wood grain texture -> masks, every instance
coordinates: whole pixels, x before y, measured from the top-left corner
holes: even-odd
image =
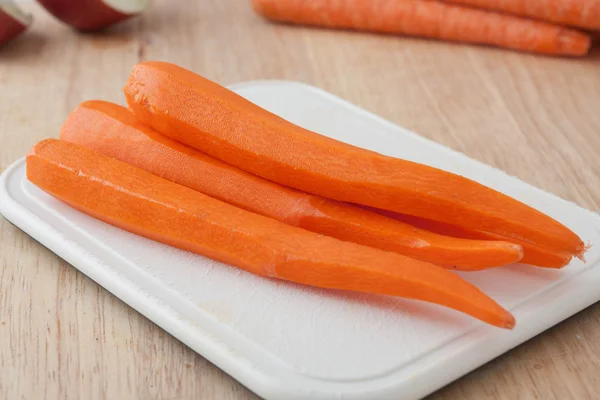
[[[600,210],[600,111],[600,52],[581,60],[555,59],[484,48],[446,44],[432,41],[271,25],[252,14],[247,0],[158,1],[144,17],[123,24],[100,35],[78,35],[49,17],[33,4],[25,5],[36,17],[33,30],[0,51],[0,167],[2,171],[40,139],[57,136],[64,117],[81,101],[95,98],[125,103],[120,91],[133,64],[140,60],[157,59],[178,63],[223,84],[254,79],[293,79],[319,86],[390,120],[592,210]],[[0,217],[0,399],[252,399],[256,396],[6,221]],[[595,399],[600,382],[600,305],[595,305],[432,395],[429,399]]]

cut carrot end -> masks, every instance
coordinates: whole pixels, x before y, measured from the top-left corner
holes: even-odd
[[[587,54],[590,50],[592,41],[589,35],[579,32],[564,30],[559,35],[559,46],[563,54],[577,56],[582,56]]]
[[[525,255],[525,252],[522,246],[518,244],[512,244],[513,248],[518,251],[519,257],[515,262],[522,260]]]

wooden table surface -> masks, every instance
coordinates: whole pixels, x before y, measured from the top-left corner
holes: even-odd
[[[491,49],[420,40],[270,25],[253,15],[246,0],[158,1],[142,18],[122,24],[103,35],[78,35],[50,18],[32,3],[25,6],[35,14],[35,28],[0,52],[0,169],[5,169],[40,139],[57,136],[63,119],[80,101],[96,98],[124,103],[121,89],[132,66],[140,60],[159,59],[177,63],[224,84],[254,79],[292,79],[319,86],[390,120],[505,171],[547,191],[596,211],[600,208],[600,51],[583,60],[556,59]],[[253,399],[252,393],[2,218],[0,222],[0,399]],[[430,399],[571,399],[598,398],[600,359],[600,305],[595,305],[432,395]]]

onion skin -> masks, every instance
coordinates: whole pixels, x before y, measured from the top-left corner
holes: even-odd
[[[2,7],[0,7],[0,47],[6,44],[20,35],[27,29],[29,25],[18,19]]]
[[[67,24],[80,31],[95,31],[100,30],[127,19],[135,16],[138,14],[126,14],[118,11],[111,7],[102,0],[37,0],[46,10],[58,19]]]

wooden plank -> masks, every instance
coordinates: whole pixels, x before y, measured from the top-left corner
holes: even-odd
[[[79,35],[49,17],[33,4],[26,5],[36,18],[32,31],[0,51],[0,169],[4,169],[42,138],[56,136],[65,117],[80,101],[96,98],[124,103],[121,89],[132,66],[139,60],[156,59],[172,61],[224,84],[253,79],[293,79],[319,86],[397,123],[592,210],[600,210],[600,166],[598,162],[600,115],[600,52],[581,60],[559,59],[423,40],[272,25],[252,14],[247,1],[233,0],[177,1],[159,0],[144,17],[122,24],[101,35]],[[208,399],[252,399],[256,396],[17,229],[0,218],[0,398],[95,399],[113,398]],[[431,399],[595,398],[600,364],[600,306],[596,305],[432,395]]]

